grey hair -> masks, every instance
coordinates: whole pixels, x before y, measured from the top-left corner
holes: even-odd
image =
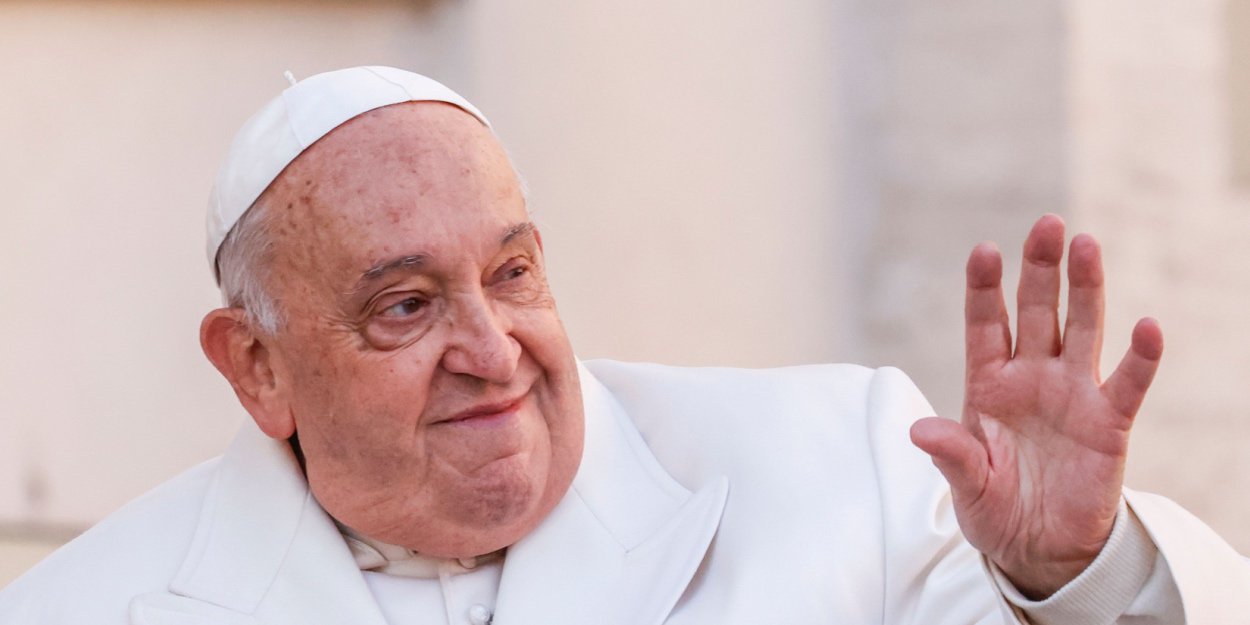
[[[280,307],[269,291],[268,287],[273,241],[270,230],[273,221],[267,195],[263,193],[232,227],[219,248],[216,265],[223,302],[226,306],[242,308],[247,323],[270,337],[281,329],[285,320]],[[528,216],[530,212],[528,185],[505,148],[505,155],[514,173]]]
[[[246,323],[268,335],[273,335],[279,330],[284,320],[281,311],[267,288],[273,245],[270,229],[272,218],[265,196],[263,195],[245,212],[228,233],[217,253],[217,269],[223,302],[226,306],[243,308]]]

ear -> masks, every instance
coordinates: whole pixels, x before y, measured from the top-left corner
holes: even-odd
[[[273,367],[273,354],[264,337],[258,336],[249,325],[241,308],[220,308],[207,313],[201,324],[199,341],[206,356],[231,385],[241,403],[264,433],[274,439],[288,439],[295,433],[295,423],[289,405],[280,389]]]

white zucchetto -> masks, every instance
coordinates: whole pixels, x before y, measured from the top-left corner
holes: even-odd
[[[437,101],[452,104],[468,112],[489,127],[487,118],[464,98],[447,87],[428,77],[391,67],[368,66],[344,69],[318,74],[294,83],[249,119],[234,137],[211,191],[207,219],[207,257],[216,279],[217,273],[216,259],[219,248],[233,226],[286,167],[313,143],[350,119],[376,108],[409,101]]]

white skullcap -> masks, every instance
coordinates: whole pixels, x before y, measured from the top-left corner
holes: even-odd
[[[373,66],[350,68],[314,75],[289,87],[247,121],[234,138],[211,191],[207,219],[207,256],[216,279],[218,273],[216,259],[219,248],[231,229],[262,193],[292,161],[317,140],[354,117],[380,107],[410,101],[436,101],[450,103],[468,112],[489,127],[489,121],[468,101],[447,87],[425,76],[389,67]]]

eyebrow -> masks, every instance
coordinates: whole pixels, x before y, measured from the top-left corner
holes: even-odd
[[[380,263],[363,272],[357,282],[358,285],[363,285],[369,282],[373,282],[386,274],[396,270],[407,270],[420,266],[428,260],[428,256],[423,254],[405,256]]]
[[[386,275],[395,271],[410,271],[421,266],[429,260],[429,256],[425,254],[414,254],[383,261],[378,263],[361,273],[351,293],[359,293],[369,285]],[[500,241],[500,247],[505,246],[517,238],[531,234],[537,229],[532,221],[526,221],[512,226],[506,230]]]
[[[500,242],[501,247],[508,244],[513,240],[523,235],[531,234],[537,229],[533,222],[527,221],[513,226],[506,231]]]

